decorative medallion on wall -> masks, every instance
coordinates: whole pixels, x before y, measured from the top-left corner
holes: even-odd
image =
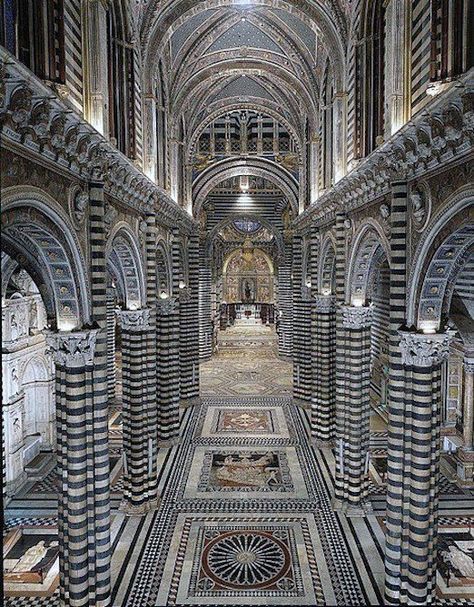
[[[419,183],[411,187],[409,197],[411,214],[414,227],[418,232],[422,232],[429,222],[431,215],[431,198],[429,190],[424,183]]]

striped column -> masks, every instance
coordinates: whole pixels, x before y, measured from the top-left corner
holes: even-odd
[[[107,287],[106,296],[107,350],[107,392],[109,401],[115,400],[116,396],[116,365],[115,356],[116,352],[115,335],[116,320],[115,311],[116,304],[115,291],[112,287]]]
[[[293,365],[293,399],[303,405],[310,402],[311,394],[311,310],[310,291],[305,284],[306,277],[303,276],[303,238],[299,235],[294,237],[293,250]]]
[[[109,594],[104,582],[109,573],[109,562],[104,556],[102,533],[104,525],[100,516],[101,502],[101,485],[109,483],[109,470],[99,467],[106,479],[97,475],[95,466],[101,464],[99,459],[96,463],[95,430],[96,351],[99,329],[66,333],[54,333],[47,335],[47,343],[55,364],[55,391],[57,418],[57,456],[60,487],[58,494],[58,531],[59,537],[60,599],[61,605],[69,607],[87,607],[91,605],[109,606]],[[100,455],[100,434],[97,447]]]
[[[329,295],[316,295],[313,302],[312,321],[312,383],[313,387],[311,397],[311,434],[313,442],[317,447],[329,447],[334,439],[335,429],[335,393],[336,325],[336,297]]]
[[[117,317],[121,329],[122,347],[123,403],[122,413],[123,421],[123,447],[124,493],[120,510],[128,515],[143,515],[158,505],[154,489],[154,479],[149,477],[154,473],[152,464],[153,450],[147,427],[147,404],[150,400],[150,383],[143,378],[143,370],[148,368],[147,336],[151,329],[149,322],[150,309],[126,310],[117,311]]]
[[[211,275],[210,260],[204,253],[201,245],[199,257],[199,357],[201,361],[208,360],[212,354],[212,331],[211,308]]]
[[[88,484],[93,483],[93,488],[89,486],[88,499],[88,506],[93,522],[88,525],[89,556],[89,594],[91,603],[100,607],[109,605],[110,599],[110,476],[108,430],[109,413],[107,393],[107,346],[106,323],[106,294],[107,276],[105,250],[106,241],[104,216],[105,210],[103,181],[93,181],[89,188],[89,202],[90,206],[89,223],[91,302],[92,320],[100,330],[97,335],[94,359],[93,410],[88,419],[88,451],[92,459],[88,468]]]
[[[372,307],[342,306],[338,313],[342,327],[338,334],[338,356],[342,357],[336,381],[336,471],[334,508],[343,510],[347,515],[357,516],[363,515],[367,509],[365,502],[368,486],[370,399],[369,395],[370,381],[370,362]]]
[[[279,317],[278,352],[281,357],[291,360],[293,352],[293,309],[292,286],[293,282],[292,277],[292,244],[290,240],[285,243],[285,250],[280,261],[280,265],[278,269],[278,307]]]
[[[199,248],[197,236],[191,236],[188,243],[188,288],[180,290],[180,382],[181,406],[191,406],[199,403],[199,281]]]
[[[449,357],[450,332],[431,335],[405,331],[399,331],[400,362],[397,366],[397,373],[391,372],[390,405],[391,409],[389,465],[385,570],[386,570],[385,599],[387,605],[430,605],[435,601],[436,579],[436,553],[439,492],[439,465],[441,445],[440,435],[442,402],[441,395],[442,362]],[[397,408],[399,423],[395,426],[395,412]]]
[[[145,252],[145,265],[146,303],[149,310],[148,321],[150,328],[146,335],[146,365],[142,375],[149,385],[148,402],[143,404],[146,414],[146,429],[149,455],[148,466],[148,496],[150,503],[157,499],[158,483],[157,465],[158,435],[157,378],[157,295],[158,292],[156,247],[157,239],[156,217],[155,213],[146,215]]]
[[[179,413],[180,391],[179,360],[179,314],[177,300],[172,296],[157,302],[157,395],[159,418],[158,430],[159,446],[169,447],[177,443],[179,435]]]

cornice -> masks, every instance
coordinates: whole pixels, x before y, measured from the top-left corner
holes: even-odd
[[[347,212],[363,206],[390,192],[391,184],[396,179],[411,180],[422,177],[434,172],[444,170],[451,164],[462,161],[474,152],[474,130],[473,126],[474,106],[474,67],[469,72],[452,83],[450,87],[438,96],[386,142],[366,158],[361,161],[359,165],[295,219],[294,227],[300,231],[306,224],[324,220],[327,216],[339,211]]]
[[[184,233],[194,233],[197,225],[184,209],[171,199],[167,192],[155,184],[138,168],[78,114],[61,100],[52,89],[47,86],[8,52],[0,46],[0,130],[3,145],[18,154],[35,161],[69,178],[102,182],[106,193],[121,203],[143,214],[157,214],[159,223],[168,227],[179,227]]]

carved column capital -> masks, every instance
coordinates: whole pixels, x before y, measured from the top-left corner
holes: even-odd
[[[464,372],[468,374],[474,374],[474,356],[464,357],[463,364],[464,368]]]
[[[448,358],[450,345],[454,332],[450,331],[439,334],[424,334],[405,331],[398,331],[400,338],[400,346],[402,358],[402,362],[406,365],[429,367],[440,363],[444,360]]]
[[[121,328],[130,332],[136,332],[150,329],[149,319],[151,310],[148,307],[143,309],[133,310],[116,310],[116,315]]]
[[[157,310],[158,314],[165,316],[170,314],[174,312],[176,308],[176,304],[177,302],[175,297],[169,297],[165,299],[160,299],[157,303]]]
[[[334,312],[336,308],[336,297],[332,295],[323,295],[317,294],[314,299],[316,312],[321,313],[327,313]]]
[[[46,335],[47,347],[53,358],[55,363],[68,367],[84,367],[93,364],[97,335],[99,331],[98,329],[84,331],[50,333]]]
[[[179,292],[178,296],[180,301],[186,302],[190,301],[191,297],[191,292],[189,288],[188,287],[184,287],[179,290]]]
[[[359,329],[371,326],[373,318],[373,308],[364,306],[341,306],[342,314],[342,323],[344,328],[351,329]]]

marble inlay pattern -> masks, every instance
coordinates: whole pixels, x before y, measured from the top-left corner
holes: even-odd
[[[250,516],[240,517],[219,515],[213,516],[190,516],[183,514],[178,519],[172,543],[179,542],[177,560],[171,553],[165,566],[164,582],[157,597],[156,605],[209,605],[210,601],[223,605],[271,604],[278,605],[294,604],[303,605],[325,604],[325,599],[310,533],[311,522],[304,517],[268,517]],[[311,572],[311,576],[303,575],[302,570]],[[191,568],[185,565],[192,562]]]
[[[297,453],[297,447],[288,447],[267,449],[253,447],[225,448],[206,448],[198,445],[195,450],[188,481],[184,494],[185,498],[215,498],[218,493],[221,497],[271,499],[286,499],[293,498],[308,499],[308,492]]]

